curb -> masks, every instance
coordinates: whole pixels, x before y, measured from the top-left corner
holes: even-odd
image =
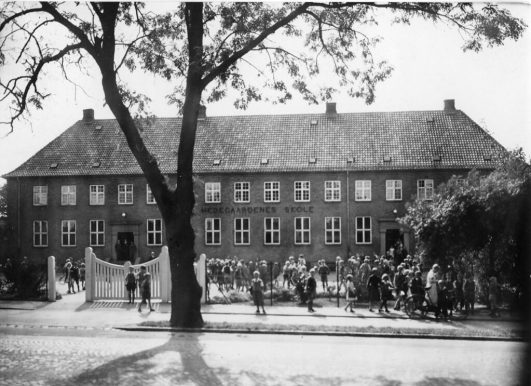
[[[321,336],[344,337],[386,338],[425,339],[452,340],[483,341],[518,342],[526,342],[525,338],[521,337],[498,337],[494,336],[490,337],[482,336],[459,336],[426,334],[400,334],[351,332],[329,331],[315,331],[269,330],[235,329],[229,328],[225,329],[219,328],[188,328],[166,327],[151,327],[137,326],[133,327],[123,326],[117,326],[112,329],[124,331],[149,332],[165,332],[206,333],[243,334],[270,335],[288,335]]]

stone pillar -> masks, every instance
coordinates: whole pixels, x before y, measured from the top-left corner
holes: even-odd
[[[48,279],[47,285],[48,291],[48,301],[56,301],[56,278],[55,257],[53,256],[49,256],[47,261]]]
[[[202,253],[199,257],[198,261],[196,263],[196,277],[198,282],[202,289],[202,296],[201,301],[203,304],[206,303],[206,255]]]
[[[95,295],[95,281],[94,262],[92,248],[88,247],[85,250],[85,276],[86,281],[85,284],[86,290],[85,289],[86,298],[86,302],[90,302],[94,301]]]
[[[160,266],[161,280],[161,302],[170,302],[171,298],[171,277],[168,246],[164,246],[161,248],[161,252],[159,256],[160,260],[159,262]]]

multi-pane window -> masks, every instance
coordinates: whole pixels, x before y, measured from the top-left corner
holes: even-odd
[[[205,218],[205,245],[221,245],[221,218]]]
[[[43,206],[47,205],[48,190],[48,186],[33,186],[33,205],[36,206]]]
[[[234,218],[234,245],[250,245],[250,218]]]
[[[325,244],[341,244],[341,217],[325,217]]]
[[[421,180],[417,180],[417,199],[422,200],[431,200],[433,197],[433,190],[434,184],[433,179],[419,179]]]
[[[90,220],[89,228],[90,230],[90,245],[93,246],[104,246],[104,236],[105,232],[104,227],[105,227],[104,222],[104,220]]]
[[[147,219],[147,245],[162,245],[162,219]]]
[[[402,200],[402,180],[386,180],[386,200],[389,201],[398,201]]]
[[[205,218],[205,245],[221,245],[221,218]]]
[[[310,244],[311,230],[310,217],[296,217],[294,220],[295,224],[294,225],[294,240],[295,244]]]
[[[33,247],[48,247],[48,221],[37,220],[33,222]]]
[[[278,182],[264,182],[264,202],[279,202],[280,200],[280,183]]]
[[[234,202],[239,203],[245,203],[249,202],[250,187],[250,183],[248,182],[237,182],[235,183],[234,184]]]
[[[220,183],[218,182],[209,182],[205,183],[205,203],[217,203],[221,202],[221,190]]]
[[[372,217],[365,216],[363,217],[356,217],[355,219],[356,231],[355,229],[356,235],[356,244],[370,244],[372,241],[371,218]]]
[[[310,181],[295,181],[294,184],[294,201],[297,202],[309,202],[310,200]]]
[[[371,181],[369,180],[356,180],[355,183],[355,200],[358,201],[371,201]]]
[[[339,181],[325,181],[325,201],[332,202],[336,202],[341,201],[341,182]]]
[[[264,245],[280,245],[280,218],[276,217],[265,217],[264,220]]]
[[[156,204],[156,201],[149,185],[147,183],[146,186],[146,203],[149,204]]]
[[[61,205],[76,205],[76,186],[74,185],[71,185],[67,186],[61,186]]]
[[[62,246],[75,246],[76,244],[76,221],[74,220],[62,220],[61,223],[61,240]]]
[[[92,205],[104,205],[105,199],[105,190],[104,185],[90,185],[89,188],[89,204]]]
[[[119,184],[118,187],[118,204],[133,204],[133,185],[131,184]]]

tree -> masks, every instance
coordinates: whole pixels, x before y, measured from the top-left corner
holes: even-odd
[[[506,154],[496,169],[487,174],[472,170],[465,179],[459,179],[455,176],[437,188],[432,201],[416,200],[408,206],[406,215],[399,220],[413,230],[420,249],[425,256],[425,261],[430,263],[449,264],[456,261],[464,261],[468,265],[473,265],[479,275],[485,278],[494,274],[505,282],[523,289],[527,286],[528,239],[531,225],[529,216],[531,207],[531,169],[521,149]]]
[[[5,183],[4,185],[0,187],[0,218],[4,218],[7,217],[7,186]]]
[[[376,85],[390,76],[391,68],[385,61],[376,61],[370,50],[378,40],[363,34],[363,26],[376,23],[376,12],[380,9],[391,11],[398,23],[408,23],[415,17],[452,24],[466,36],[463,49],[477,51],[484,46],[501,45],[505,39],[519,39],[526,25],[506,10],[494,5],[407,3],[291,3],[279,5],[256,3],[179,3],[171,12],[149,13],[145,5],[136,3],[90,3],[60,4],[41,2],[40,5],[12,3],[2,5],[0,31],[3,35],[1,62],[19,63],[22,68],[21,75],[0,82],[4,91],[3,100],[12,101],[12,113],[8,122],[11,126],[31,108],[42,108],[42,101],[48,95],[38,87],[44,74],[43,68],[56,63],[66,75],[70,66],[82,66],[89,60],[95,63],[97,72],[101,75],[105,98],[148,182],[164,220],[170,256],[172,280],[172,325],[192,327],[203,325],[200,310],[200,289],[193,274],[194,248],[194,233],[190,221],[194,204],[192,165],[198,114],[201,101],[212,101],[225,97],[228,87],[240,92],[235,105],[243,109],[250,101],[262,99],[256,82],[243,76],[240,65],[247,63],[258,71],[257,79],[276,93],[275,101],[282,103],[290,99],[293,89],[311,103],[330,98],[335,89],[329,86],[317,89],[307,82],[308,78],[318,74],[322,65],[331,64],[337,77],[339,87],[348,90],[350,96],[364,98],[367,103],[373,102]],[[147,98],[136,93],[119,81],[119,74],[127,70],[146,70],[161,76],[175,84],[175,92],[169,99],[182,109],[182,120],[177,158],[177,184],[173,186],[159,168],[156,157],[145,145],[139,117],[145,115]],[[274,34],[299,42],[297,50],[291,50],[271,39]],[[57,48],[57,33],[64,35],[64,44]],[[278,76],[283,72],[290,78],[289,83]]]

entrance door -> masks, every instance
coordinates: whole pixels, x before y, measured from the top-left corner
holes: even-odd
[[[134,262],[136,255],[136,247],[134,243],[134,236],[133,232],[117,232],[117,241],[115,246],[116,254],[116,259],[119,261],[129,261]]]
[[[385,238],[386,240],[385,245],[386,243],[386,251],[387,251],[391,248],[397,249],[398,245],[401,244],[403,245],[404,241],[404,237],[402,232],[398,229],[387,229]]]

